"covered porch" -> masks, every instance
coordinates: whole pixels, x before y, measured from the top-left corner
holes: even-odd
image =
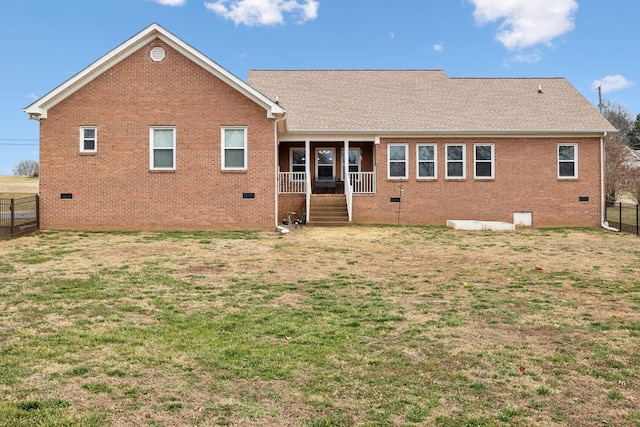
[[[354,194],[376,194],[376,175],[375,154],[376,146],[373,140],[361,141],[346,140],[342,141],[304,140],[306,141],[280,141],[278,153],[278,180],[277,185],[282,214],[285,209],[291,211],[304,211],[306,220],[311,223],[318,222],[320,211],[317,207],[317,203],[312,203],[312,198],[324,194],[336,195],[333,199],[341,198],[346,206],[349,223],[352,219],[352,200]]]

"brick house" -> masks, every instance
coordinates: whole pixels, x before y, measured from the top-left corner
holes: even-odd
[[[40,174],[41,224],[44,229],[146,230],[272,229],[292,212],[305,212],[309,224],[366,223],[443,224],[450,218],[514,222],[536,226],[599,226],[603,220],[602,137],[616,129],[563,78],[450,78],[442,71],[406,70],[368,70],[250,71],[247,83],[241,80],[160,26],[154,23],[25,109],[31,118],[40,120]]]

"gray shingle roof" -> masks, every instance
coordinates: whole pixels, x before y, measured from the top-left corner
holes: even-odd
[[[273,100],[277,99],[287,111],[287,127],[289,131],[347,132],[351,131],[406,132],[588,132],[616,131],[606,119],[565,78],[450,78],[441,70],[251,70],[248,79],[250,85]]]

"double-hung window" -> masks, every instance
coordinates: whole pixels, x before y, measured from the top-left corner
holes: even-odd
[[[477,179],[493,179],[495,171],[494,172],[495,153],[493,144],[484,144],[480,143],[478,144],[474,144],[474,177]]]
[[[569,144],[558,144],[557,148],[558,168],[558,179],[572,179],[578,178],[578,145],[574,142]]]
[[[150,127],[150,170],[176,170],[176,131],[175,127]]]
[[[247,170],[247,127],[223,127],[221,139],[222,139],[222,170]]]
[[[93,153],[97,152],[97,128],[90,126],[81,126],[80,129],[80,151],[87,153]]]
[[[294,147],[290,149],[290,170],[293,174],[292,179],[294,181],[302,181],[305,179],[306,165],[306,153],[305,148]]]
[[[404,143],[393,143],[388,145],[388,179],[408,179],[408,145]]]
[[[417,144],[417,153],[416,157],[417,161],[417,179],[433,179],[437,178],[437,155],[436,144]]]
[[[466,179],[466,144],[446,144],[445,148],[446,150],[446,179]]]

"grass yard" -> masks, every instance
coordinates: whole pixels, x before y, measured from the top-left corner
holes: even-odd
[[[354,227],[334,229],[308,228],[286,235],[265,232],[209,233],[106,233],[44,232],[0,244],[0,426],[205,426],[222,425],[245,426],[640,426],[640,240],[635,236],[592,230],[522,230],[511,233],[463,232],[437,227]]]
[[[38,185],[39,179],[25,176],[0,176],[0,198],[17,198],[35,195],[39,192]]]

